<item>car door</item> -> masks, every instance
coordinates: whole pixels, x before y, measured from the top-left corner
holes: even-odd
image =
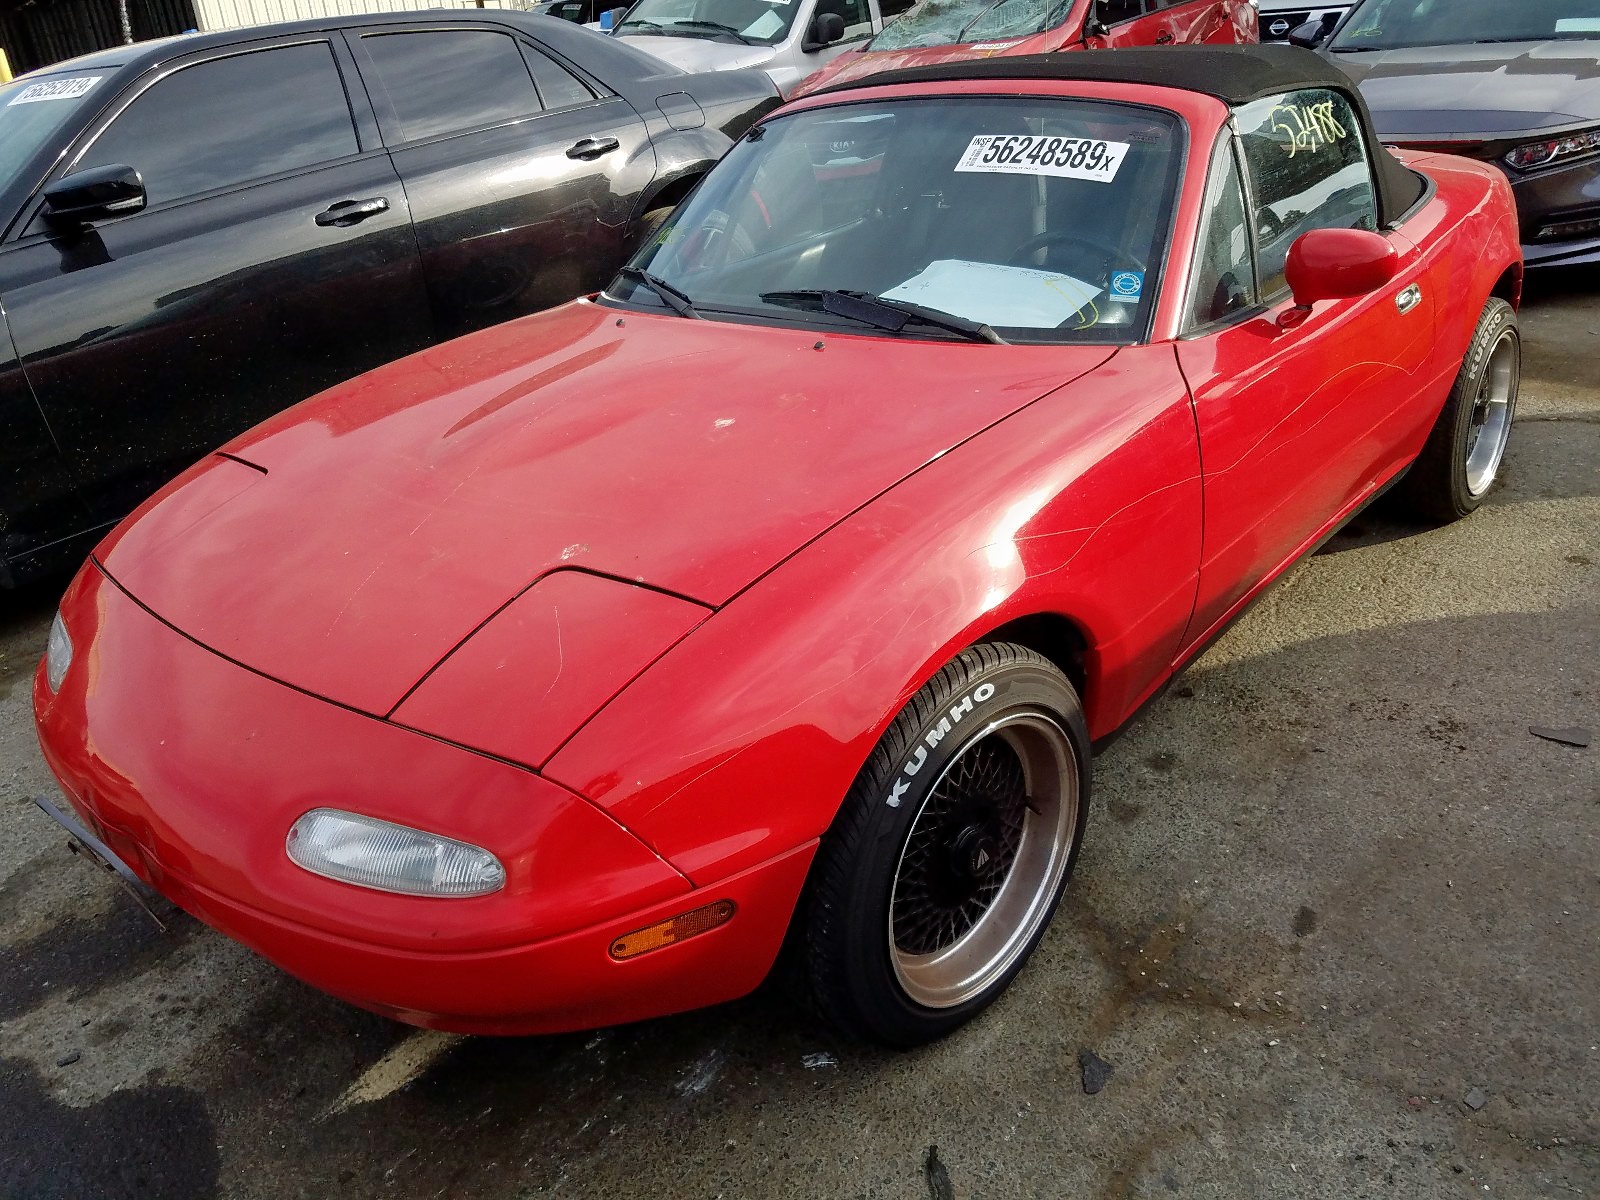
[[[1315,227],[1377,228],[1372,169],[1355,114],[1339,92],[1298,91],[1245,105],[1234,116],[1239,135],[1219,148],[1206,205],[1208,224],[1190,291],[1189,334],[1178,343],[1179,359],[1192,392],[1204,466],[1205,530],[1199,594],[1187,641],[1202,639],[1258,585],[1310,546],[1338,518],[1370,496],[1416,425],[1416,399],[1428,370],[1433,331],[1433,297],[1418,281],[1423,266],[1412,243],[1389,234],[1402,260],[1394,281],[1368,296],[1320,303],[1301,321],[1285,282],[1284,263],[1294,238]]]
[[[655,160],[644,122],[628,103],[595,80],[531,42],[490,24],[427,24],[352,30],[351,41],[377,105],[380,123],[410,202],[435,322],[442,336],[453,336],[546,308],[603,287],[629,252],[626,239],[639,199],[654,176]]]
[[[329,37],[309,35],[216,49],[164,64],[137,80],[65,155],[56,177],[117,162],[139,170],[148,196],[144,211],[76,226],[52,225],[37,211],[3,253],[4,303],[19,357],[56,442],[78,478],[92,523],[116,520],[189,462],[263,418],[331,384],[426,345],[433,334],[405,200],[352,71],[342,71]]]
[[[1160,33],[1163,29],[1175,44],[1228,44],[1256,40],[1255,26],[1257,18],[1254,8],[1243,0],[1154,0],[1158,25],[1157,42],[1161,41]]]
[[[1106,30],[1102,35],[1085,39],[1090,48],[1112,48],[1174,44],[1208,41],[1231,42],[1235,40],[1229,7],[1232,0],[1100,0],[1098,6],[1099,20]]]

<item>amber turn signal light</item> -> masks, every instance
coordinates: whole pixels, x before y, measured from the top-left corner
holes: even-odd
[[[625,960],[681,942],[719,927],[731,920],[737,908],[732,900],[721,900],[616,938],[610,946],[609,953],[614,959]]]

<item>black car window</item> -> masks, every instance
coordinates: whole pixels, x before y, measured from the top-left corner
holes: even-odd
[[[1107,25],[1114,25],[1133,20],[1145,15],[1146,6],[1143,0],[1102,0],[1098,7],[1100,20]]]
[[[77,169],[115,163],[130,165],[141,173],[152,205],[354,155],[360,148],[338,68],[328,43],[316,42],[256,51],[198,63],[178,70],[147,88],[98,136],[77,164]]]
[[[109,72],[73,71],[42,77],[35,76],[0,86],[0,179],[9,182],[31,158],[42,153],[70,121],[81,118],[104,98],[105,78]]]
[[[1259,287],[1262,297],[1272,297],[1286,287],[1284,268],[1290,246],[1301,234],[1316,228],[1352,228],[1376,231],[1377,219],[1372,175],[1359,121],[1345,97],[1331,90],[1308,89],[1252,102],[1236,111],[1251,192],[1252,215],[1257,235]]]
[[[547,56],[524,44],[522,48],[529,68],[535,80],[539,94],[545,108],[556,109],[589,102],[595,98],[593,91],[568,70]]]
[[[363,41],[402,126],[404,139],[412,141],[499,124],[540,111],[540,102],[515,40],[509,35],[491,31],[460,29],[365,35]]]
[[[1211,164],[1204,204],[1204,224],[1200,234],[1187,307],[1186,325],[1194,329],[1248,309],[1255,304],[1255,281],[1245,198],[1232,138],[1225,135],[1219,142]]]

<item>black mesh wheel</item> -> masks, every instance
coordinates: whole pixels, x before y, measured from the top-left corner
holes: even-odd
[[[988,642],[961,653],[914,696],[881,738],[818,850],[805,907],[804,956],[813,995],[823,1014],[850,1033],[908,1046],[940,1035],[964,1022],[1001,993],[1041,938],[1068,878],[1081,838],[1087,800],[1088,738],[1078,697],[1061,671],[1030,649]]]

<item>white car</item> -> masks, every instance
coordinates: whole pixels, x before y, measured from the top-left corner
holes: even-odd
[[[907,0],[835,0],[638,0],[615,26],[612,34],[683,70],[697,73],[742,68],[763,68],[786,98],[801,81],[835,58],[881,30],[885,21],[911,6]]]

